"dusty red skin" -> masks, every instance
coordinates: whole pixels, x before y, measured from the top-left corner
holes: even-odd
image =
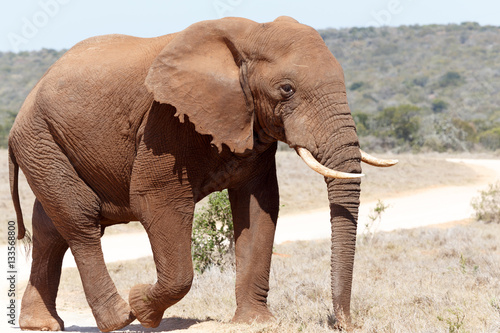
[[[22,220],[16,189],[18,166],[22,169],[37,199],[33,217],[34,259],[30,282],[23,297],[20,324],[23,329],[63,329],[63,322],[57,315],[55,307],[62,257],[69,246],[75,258],[87,298],[100,330],[108,331],[127,326],[136,316],[145,327],[157,327],[166,308],[176,303],[189,291],[193,276],[190,248],[191,227],[195,203],[211,192],[228,188],[234,217],[237,267],[236,290],[237,307],[233,320],[239,323],[273,318],[267,306],[271,257],[279,204],[275,162],[276,141],[280,140],[294,147],[305,147],[323,165],[343,172],[360,173],[360,153],[355,127],[348,106],[342,69],[315,30],[290,18],[282,17],[273,22],[263,24],[234,18],[200,22],[179,33],[148,39],[117,35],[96,37],[79,43],[50,68],[25,101],[10,134],[9,145],[12,190],[20,227]],[[133,286],[127,303],[120,297],[105,267],[100,244],[102,229],[111,224],[140,220],[149,235],[159,279],[154,285]],[[329,180],[327,181],[332,215],[332,288],[335,316],[348,323],[360,183],[359,179]]]

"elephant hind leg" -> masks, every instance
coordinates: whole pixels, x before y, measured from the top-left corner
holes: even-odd
[[[25,166],[24,171],[30,185],[43,208],[62,238],[66,241],[75,259],[87,300],[91,308],[98,327],[102,331],[110,331],[119,329],[127,325],[135,319],[128,304],[119,294],[108,272],[105,264],[100,241],[101,233],[100,217],[101,201],[95,192],[80,177],[67,157],[55,142],[48,139],[35,141],[32,149],[19,151],[16,156],[20,156],[19,160]],[[38,155],[31,154],[35,150]]]
[[[101,331],[106,332],[120,329],[131,323],[135,318],[128,304],[119,294],[110,276],[104,261],[100,239],[102,232],[100,225],[98,225],[98,218],[92,219],[87,216],[86,225],[78,225],[77,234],[73,233],[69,234],[66,238],[73,254],[79,271],[87,301],[91,308],[98,327]]]
[[[91,196],[90,189],[85,188],[88,192],[86,196],[72,200],[67,205],[58,207],[56,227],[67,241],[73,255],[79,271],[87,301],[92,310],[98,328],[103,332],[107,332],[123,328],[132,322],[135,318],[128,304],[119,294],[110,276],[105,264],[100,240],[102,232],[98,214],[96,213],[97,199]],[[86,208],[82,207],[78,213],[73,210],[76,205],[81,202],[87,203]],[[83,189],[77,193],[85,193]]]
[[[66,242],[53,225],[52,220],[48,217],[39,201],[37,199],[34,205],[32,222],[33,228],[33,258],[30,278],[22,299],[21,314],[19,320],[20,327],[24,330],[48,330],[53,331],[64,330],[64,323],[58,315],[56,311],[56,299],[59,283],[63,258],[68,246]]]

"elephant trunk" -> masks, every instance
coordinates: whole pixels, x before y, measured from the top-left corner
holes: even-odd
[[[314,111],[306,114],[314,114],[306,118],[298,116],[298,121],[285,120],[286,137],[308,166],[325,176],[330,204],[331,224],[332,231],[331,238],[331,283],[333,303],[335,316],[340,326],[348,325],[350,321],[350,303],[355,249],[360,190],[361,161],[378,166],[387,166],[395,164],[396,160],[383,160],[375,158],[360,150],[354,122],[351,115],[345,95],[345,91],[335,92],[330,91],[316,99],[318,104],[308,105]]]
[[[338,179],[325,177],[327,186],[330,205],[331,225],[332,230],[331,239],[331,285],[334,311],[337,322],[343,326],[350,322],[350,304],[356,237],[361,179],[357,178]],[[319,151],[318,157],[321,163],[329,168],[352,174],[361,174],[361,154],[355,129],[351,124],[335,131],[337,137],[330,140],[333,144]],[[342,133],[339,138],[337,133]]]
[[[333,302],[336,319],[341,323],[350,321],[350,302],[354,260],[356,240],[357,223],[359,202],[360,184],[360,180],[327,179],[330,207],[332,235],[331,236],[331,285]]]

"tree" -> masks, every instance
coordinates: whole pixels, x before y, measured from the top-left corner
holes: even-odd
[[[395,137],[401,141],[410,143],[411,144],[415,141],[418,136],[419,128],[420,130],[421,119],[419,115],[420,109],[419,107],[412,105],[401,105],[397,107],[389,107],[384,109],[377,115],[375,120],[378,130],[376,133],[377,136],[391,136]]]

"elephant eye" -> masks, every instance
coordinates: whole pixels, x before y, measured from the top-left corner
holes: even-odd
[[[287,98],[291,97],[294,93],[295,92],[293,88],[290,84],[285,84],[280,87],[281,93],[283,97]]]

